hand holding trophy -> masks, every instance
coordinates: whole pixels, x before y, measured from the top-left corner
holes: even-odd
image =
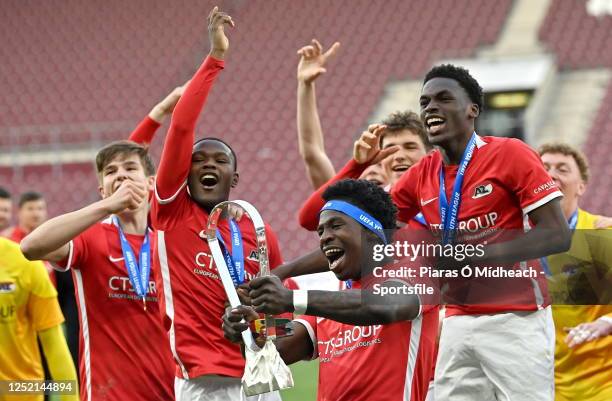
[[[232,217],[236,208],[242,209],[251,219],[256,233],[257,249],[260,267],[260,276],[266,276],[270,275],[267,244],[264,223],[259,213],[250,203],[240,200],[235,201],[226,201],[219,204],[210,212],[206,234],[207,240],[224,288],[232,308],[238,308],[241,304],[235,287],[244,279],[244,259],[240,229]],[[241,333],[245,348],[246,363],[242,383],[246,395],[250,396],[293,387],[293,379],[290,370],[280,356],[273,342],[277,335],[276,330],[277,323],[272,316],[266,315],[262,330],[264,343],[262,347],[257,345],[250,330],[246,329]],[[232,255],[217,230],[220,218],[230,215],[230,226],[232,246]]]

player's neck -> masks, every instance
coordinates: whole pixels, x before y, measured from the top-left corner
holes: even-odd
[[[461,161],[466,147],[471,137],[471,131],[469,135],[458,135],[448,141],[440,146],[440,150],[441,154],[444,164],[449,165],[458,165]]]
[[[562,202],[561,207],[565,218],[568,222],[574,212],[577,210],[578,206],[578,198],[573,198],[575,199],[564,199]]]
[[[117,214],[117,219],[118,218],[124,233],[128,234],[143,235],[146,233],[147,226],[148,222],[147,217],[148,208],[143,207],[139,209],[134,211],[124,212],[120,214]]]

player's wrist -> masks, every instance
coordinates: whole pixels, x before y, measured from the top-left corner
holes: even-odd
[[[216,48],[212,48],[209,54],[209,56],[215,59],[219,60],[223,60],[225,59],[225,55],[227,51],[227,50]]]
[[[293,308],[293,313],[297,315],[301,315],[306,314],[308,302],[308,290],[293,290],[292,293],[293,300],[292,304]]]
[[[606,330],[606,334],[612,334],[612,317],[608,316],[602,316],[597,320],[605,324],[607,328]]]

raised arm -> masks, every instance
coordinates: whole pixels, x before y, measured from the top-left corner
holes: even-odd
[[[324,67],[328,59],[335,54],[340,45],[337,41],[324,53],[321,44],[314,38],[310,45],[302,47],[298,52],[301,57],[297,71],[298,88],[297,93],[297,119],[299,151],[304,162],[309,179],[314,189],[318,188],[331,178],[335,173],[333,165],[325,151],[323,134],[316,103],[315,80],[326,71]]]
[[[386,127],[382,125],[375,124],[369,126],[368,130],[363,132],[358,140],[354,143],[353,158],[334,176],[325,183],[312,194],[300,208],[298,217],[300,225],[308,230],[312,231],[316,230],[318,223],[318,216],[320,211],[324,204],[322,195],[328,187],[341,180],[351,178],[358,178],[368,166],[379,162],[386,157],[399,149],[396,145],[380,151],[378,144],[380,136]]]
[[[69,253],[69,242],[92,225],[111,214],[117,213],[127,209],[136,209],[146,199],[147,189],[145,185],[131,180],[125,180],[113,195],[73,212],[58,216],[43,223],[22,240],[20,247],[25,257],[30,260],[47,260],[53,262],[58,262],[65,259]]]
[[[178,101],[182,95],[187,85],[188,82],[181,86],[177,87],[171,92],[160,102],[154,106],[146,117],[144,118],[130,135],[128,140],[138,143],[144,146],[149,147],[157,130],[161,125],[167,116],[171,115]]]
[[[182,186],[186,180],[190,169],[192,149],[195,137],[195,127],[199,116],[203,108],[213,83],[215,79],[223,68],[225,55],[230,43],[224,33],[224,25],[234,26],[231,16],[219,11],[216,6],[208,16],[208,31],[211,51],[185,89],[173,112],[170,126],[163,150],[161,160],[156,178],[156,186],[157,196],[162,199],[171,198]]]

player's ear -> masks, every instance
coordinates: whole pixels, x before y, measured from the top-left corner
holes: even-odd
[[[239,181],[239,174],[238,172],[234,172],[232,177],[231,184],[231,188],[232,188],[236,187]]]
[[[474,103],[472,103],[468,111],[468,115],[470,119],[476,119],[479,115],[480,110],[478,105]]]
[[[577,190],[577,194],[578,196],[582,196],[586,190],[586,184],[585,182],[581,180],[578,186]]]
[[[155,180],[155,176],[151,176],[147,177],[147,188],[149,191],[153,191],[154,190]]]

